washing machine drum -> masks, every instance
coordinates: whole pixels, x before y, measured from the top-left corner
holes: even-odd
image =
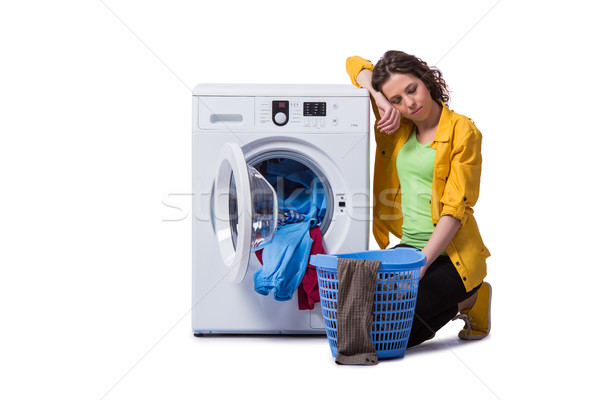
[[[253,252],[270,242],[277,229],[278,206],[277,197],[274,189],[269,183],[254,167],[247,165],[243,152],[240,147],[229,142],[223,147],[217,172],[212,203],[212,216],[219,248],[225,265],[230,272],[231,279],[238,282],[244,279],[250,257]]]

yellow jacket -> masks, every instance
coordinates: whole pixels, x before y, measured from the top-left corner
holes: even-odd
[[[460,228],[446,249],[447,253],[461,277],[467,291],[471,290],[484,280],[486,273],[486,258],[491,255],[483,242],[472,209],[478,199],[482,161],[481,152],[481,144],[482,136],[472,120],[449,109],[441,102],[443,108],[436,134],[430,147],[436,150],[432,188],[431,211],[434,227],[443,215],[450,215],[462,221]],[[401,239],[402,235],[403,214],[401,207],[400,185],[395,162],[400,148],[406,143],[413,126],[412,120],[402,119],[399,128],[392,134],[381,133],[377,127],[377,121],[380,117],[376,104],[372,99],[372,107],[376,117],[375,130],[376,147],[373,184],[373,234],[380,247],[385,249],[389,244],[389,232]],[[372,63],[357,56],[347,58],[346,68],[353,84],[360,87],[356,80],[358,74],[363,68],[374,69]]]

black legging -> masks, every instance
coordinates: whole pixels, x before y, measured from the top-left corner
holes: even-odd
[[[429,339],[458,313],[458,304],[473,295],[480,288],[481,283],[470,292],[466,292],[464,285],[449,256],[440,255],[429,267],[419,283],[415,314],[407,347],[413,347]],[[394,247],[413,247],[400,244]]]

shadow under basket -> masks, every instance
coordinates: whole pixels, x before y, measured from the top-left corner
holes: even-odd
[[[412,325],[417,297],[420,269],[426,263],[424,254],[419,250],[412,248],[398,248],[387,250],[378,250],[346,254],[328,255],[313,255],[310,263],[316,266],[323,317],[325,323],[326,333],[333,357],[337,357],[337,295],[338,291],[337,264],[338,258],[364,259],[381,261],[378,273],[376,289],[374,297],[373,318],[370,335],[378,357],[383,358],[403,357],[406,349]]]

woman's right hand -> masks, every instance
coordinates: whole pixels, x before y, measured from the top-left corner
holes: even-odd
[[[382,132],[387,134],[391,134],[395,132],[400,125],[401,116],[399,112],[385,97],[382,93],[378,92],[373,96],[381,118],[380,119],[377,124],[377,128]]]

